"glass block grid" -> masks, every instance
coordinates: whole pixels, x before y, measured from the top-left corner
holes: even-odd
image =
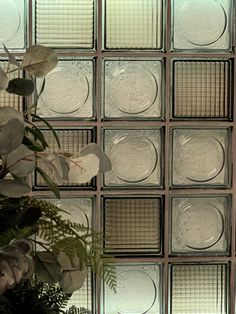
[[[157,198],[131,197],[133,198],[105,198],[104,200],[103,227],[105,239],[104,248],[105,252],[122,253],[127,254],[132,253],[132,254],[145,252],[146,253],[159,254],[161,250],[161,200]]]
[[[229,60],[214,60],[216,61],[195,60],[187,61],[177,60],[173,62],[173,93],[172,97],[173,105],[173,118],[185,118],[202,119],[206,118],[215,119],[231,118],[231,103],[232,99],[231,94],[231,85],[230,80],[232,72],[231,61]]]
[[[151,0],[147,1],[137,0],[104,0],[105,11],[104,14],[105,23],[104,27],[105,45],[105,49],[161,49],[162,45],[162,0]]]
[[[93,141],[93,129],[56,129],[59,140],[61,145],[61,150],[58,146],[55,138],[50,130],[41,129],[49,146],[46,152],[50,153],[53,152],[58,152],[63,151],[68,152],[72,154],[72,158],[78,157],[79,151],[86,145]],[[54,173],[52,169],[47,166],[46,164],[39,160],[37,165],[43,170],[50,175],[53,180],[61,187],[71,187],[76,186],[87,187],[91,187],[93,183],[93,180],[88,183],[84,184],[73,184],[67,181],[59,182]],[[35,186],[42,187],[46,188],[47,187],[43,179],[40,174],[35,174]]]
[[[92,49],[94,45],[94,0],[71,0],[67,1],[61,0],[54,1],[46,0],[36,0],[35,16],[36,30],[35,28],[36,43],[56,48],[65,48],[63,49],[71,48]]]
[[[173,264],[171,269],[170,305],[171,303],[170,314],[224,314],[228,313],[227,308],[227,299],[228,295],[227,286],[227,264],[213,264],[191,265],[186,264],[178,265]]]

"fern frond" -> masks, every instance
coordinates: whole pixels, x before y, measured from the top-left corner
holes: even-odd
[[[26,227],[21,229],[17,228],[10,229],[0,234],[0,247],[2,247],[9,244],[13,239],[29,237],[27,236],[32,235],[32,228],[30,227]]]

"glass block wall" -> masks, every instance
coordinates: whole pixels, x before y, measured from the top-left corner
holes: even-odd
[[[112,314],[118,313],[127,314],[224,314],[235,313],[235,231],[236,177],[234,173],[236,156],[235,131],[236,124],[235,95],[235,20],[235,0],[29,0],[0,0],[0,60],[2,68],[7,65],[2,43],[14,52],[19,62],[26,48],[33,44],[41,44],[54,48],[58,54],[59,60],[58,66],[46,77],[46,87],[40,99],[37,114],[48,120],[56,129],[63,148],[73,155],[88,143],[97,142],[110,157],[113,167],[111,171],[85,184],[60,183],[62,200],[54,200],[40,176],[33,176],[32,189],[34,195],[51,200],[63,209],[69,210],[74,220],[91,226],[105,235],[104,254],[115,256],[113,263],[117,273],[117,294],[108,288],[96,274],[89,272],[83,287],[71,297],[70,303],[88,309],[89,313]],[[23,101],[18,97],[1,93],[0,106],[7,104],[21,110],[31,104],[31,100]],[[52,148],[57,147],[51,132],[37,121]],[[36,85],[39,90],[43,81],[37,80]]]

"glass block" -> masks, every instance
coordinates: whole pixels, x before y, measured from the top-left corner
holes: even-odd
[[[177,187],[185,186],[192,187],[215,187],[228,186],[230,183],[230,156],[231,128],[208,128],[202,129],[198,128],[194,129],[190,128],[174,128],[172,131],[172,150],[171,173],[171,178],[172,186]]]
[[[11,94],[9,93],[4,90],[1,90],[0,95],[0,107],[9,106],[21,111],[23,110],[23,97],[17,96],[19,95]],[[22,77],[23,75],[21,70],[17,70],[8,74],[9,81],[10,80],[16,78]],[[5,71],[10,71],[15,67],[11,65],[10,64],[8,68],[8,62],[6,61],[0,61],[0,67]]]
[[[173,9],[172,18],[172,37],[173,43],[172,45],[174,50],[195,50],[200,51],[221,50],[223,51],[231,49],[232,15],[233,9],[231,0],[221,0],[217,1],[213,0],[172,0]]]
[[[117,289],[116,293],[107,286],[108,285],[103,284],[102,304],[102,309],[101,313],[105,314],[122,313],[130,313],[141,314],[145,313],[150,314],[161,314],[161,303],[162,299],[161,290],[161,265],[152,263],[152,264],[143,263],[143,264],[119,264],[114,265],[117,275]]]
[[[136,187],[142,186],[153,187],[161,185],[162,145],[162,130],[158,128],[149,129],[145,128],[133,129],[118,129],[106,128],[103,133],[104,139],[104,150],[110,158],[112,165],[112,170],[104,174],[104,185],[112,187],[124,186],[129,187],[129,186]]]
[[[229,224],[231,215],[231,204],[229,196],[219,196],[211,195],[213,196],[177,197],[172,198],[170,239],[171,237],[170,252],[174,254],[204,255],[221,254],[227,253],[229,248],[230,234],[230,228]]]
[[[105,10],[104,15],[104,36],[105,38],[104,43],[105,49],[161,49],[162,45],[162,4],[162,0],[151,0],[147,1],[139,0],[104,0],[104,6]]]
[[[170,276],[171,274],[170,295],[170,314],[224,314],[228,313],[227,294],[227,274],[228,270],[227,264],[177,264],[171,265],[171,269]]]
[[[161,221],[162,217],[161,200],[160,198],[150,198],[152,197],[134,197],[125,197],[105,198],[103,204],[103,230],[105,238],[104,249],[107,252],[112,252],[124,254],[147,253],[145,254],[151,253],[160,254],[161,250]]]
[[[1,0],[0,3],[1,10],[0,11],[0,50],[3,50],[3,42],[8,49],[14,49],[18,50],[20,49],[24,49],[26,45],[26,0]]]
[[[232,65],[230,60],[191,60],[179,61],[175,60],[173,64],[173,118],[190,118],[201,119],[205,118],[214,119],[226,119],[231,117],[231,105],[232,97],[231,84],[230,82],[232,70]]]
[[[85,146],[93,141],[93,128],[83,129],[61,129],[55,128],[61,144],[61,150],[58,146],[54,136],[50,130],[45,129],[41,129],[47,142],[49,146],[45,152],[50,153],[54,152],[58,153],[62,151],[64,152],[68,152],[72,154],[71,158],[75,158],[78,157],[78,152]],[[36,165],[46,172],[58,185],[63,188],[69,187],[70,188],[76,188],[81,187],[87,188],[92,186],[93,180],[87,183],[83,184],[75,184],[67,181],[59,182],[55,175],[55,172],[39,159]],[[40,174],[36,173],[35,176],[35,186],[42,188],[48,188]]]
[[[162,64],[161,60],[153,59],[133,59],[129,58],[109,59],[111,58],[103,60],[103,108],[103,116],[108,119],[137,119],[160,118],[162,114]]]
[[[90,49],[94,47],[94,0],[72,0],[68,1],[62,0],[53,1],[49,0],[36,0],[35,9],[35,21],[36,43],[56,48],[73,48]]]
[[[93,99],[94,85],[93,60],[60,60],[56,68],[46,76],[46,82],[44,90],[39,100],[37,114],[44,117],[51,118],[65,119],[70,118],[89,118],[93,117]],[[38,91],[40,92],[43,80],[39,80],[37,86]]]

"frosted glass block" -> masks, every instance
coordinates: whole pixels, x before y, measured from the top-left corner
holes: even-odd
[[[228,313],[227,306],[227,264],[186,264],[175,264],[171,266],[170,308],[170,314],[224,314]]]
[[[21,111],[22,111],[23,107],[23,97],[13,94],[11,94],[5,91],[1,91],[0,94],[0,107],[7,106],[9,106]],[[8,74],[9,81],[10,80],[16,78],[22,77],[22,72],[21,70],[17,70]],[[9,71],[13,69],[14,68],[11,64],[8,68],[8,62],[4,61],[0,61],[0,66],[5,72],[9,70]]]
[[[227,128],[221,128],[217,129],[211,128],[202,129],[180,128],[174,128],[172,131],[172,150],[171,173],[171,181],[173,186],[179,187],[184,186],[195,187],[199,186],[214,187],[227,186],[230,182],[229,173],[230,175],[230,145],[231,129]]]
[[[202,60],[192,60],[190,61],[174,61],[173,66],[173,116],[176,118],[199,118],[197,119],[208,118],[212,119],[216,118],[219,119],[230,118],[231,112],[231,85],[230,81],[232,70],[231,60],[206,61]]]
[[[215,50],[231,50],[232,15],[233,9],[231,0],[221,0],[217,1],[213,0],[172,0],[173,9],[172,18],[172,28],[173,32],[172,36],[173,40],[173,48],[183,50],[196,50],[200,51]]]
[[[162,0],[151,0],[147,1],[139,0],[104,0],[105,11],[104,15],[105,49],[161,49],[162,45]]]
[[[45,87],[38,104],[37,114],[44,117],[51,118],[59,118],[63,119],[72,118],[89,118],[93,117],[93,97],[94,85],[93,60],[60,60],[56,68],[45,77],[46,81]],[[37,88],[40,92],[43,80],[38,81]]]
[[[160,286],[161,284],[161,266],[157,264],[148,264],[144,263],[142,264],[130,264],[114,265],[117,275],[117,289],[116,293],[104,284],[103,286],[102,303],[101,301],[102,309],[101,313],[105,314],[124,313],[130,313],[141,314],[145,313],[150,314],[161,314],[161,302],[162,298]]]
[[[94,47],[94,0],[56,0],[58,1],[50,0],[36,0],[35,19],[36,43],[56,48],[77,48],[90,49]]]
[[[3,50],[3,42],[7,47],[9,49],[24,49],[26,45],[26,31],[25,33],[26,27],[26,0],[0,0],[0,50]]]
[[[114,198],[104,198],[103,221],[103,231],[105,236],[104,249],[107,252],[130,253],[155,253],[157,254],[161,252],[161,200],[158,198],[130,197],[118,197]]]
[[[108,155],[112,164],[112,170],[104,175],[104,182],[105,186],[142,186],[153,187],[161,185],[162,147],[162,132],[160,128],[146,129],[138,128],[140,129],[104,129],[104,150]]]
[[[230,235],[229,223],[230,221],[231,203],[229,197],[225,196],[217,196],[213,196],[181,197],[176,197],[172,198],[170,239],[171,239],[170,248],[171,253],[176,254],[202,255],[223,254],[227,253],[229,247]]]
[[[102,90],[104,91],[103,98],[103,116],[108,119],[134,119],[157,118],[161,118],[162,112],[162,64],[161,60],[149,59],[137,59],[125,58],[113,59],[109,58],[104,60],[103,65],[103,86]]]
[[[80,150],[85,146],[93,141],[93,129],[59,129],[55,128],[60,141],[61,149],[58,146],[54,136],[50,130],[42,129],[42,131],[49,146],[46,151],[46,152],[50,153],[54,152],[58,153],[62,151],[64,152],[68,152],[72,154],[71,158],[77,158]],[[50,167],[39,159],[37,162],[37,166],[38,166],[46,172],[59,186],[64,187],[89,187],[93,184],[91,180],[89,183],[83,184],[76,184],[69,182],[65,180],[62,183],[58,181],[52,168]],[[37,173],[35,176],[35,186],[47,188],[46,184],[40,174]]]

